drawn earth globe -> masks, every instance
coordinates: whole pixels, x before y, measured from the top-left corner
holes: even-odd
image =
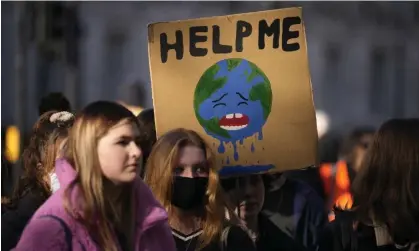
[[[262,129],[268,118],[271,111],[272,103],[272,95],[271,84],[268,78],[262,70],[255,64],[245,59],[235,58],[222,60],[214,64],[207,69],[200,78],[196,87],[194,95],[194,107],[196,118],[207,133],[222,142],[233,142],[240,141],[259,132],[261,136]]]

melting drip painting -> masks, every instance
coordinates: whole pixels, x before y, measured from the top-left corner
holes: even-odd
[[[232,157],[237,162],[240,157],[237,148],[237,144],[243,144],[245,138],[253,137],[256,140],[263,140],[263,135],[262,130],[268,118],[271,111],[272,101],[272,94],[270,81],[261,69],[253,63],[245,59],[233,58],[219,61],[207,69],[201,77],[196,87],[194,97],[194,104],[195,114],[200,124],[208,134],[215,138],[219,141],[218,152],[223,154],[228,144],[232,145],[234,153]],[[254,144],[252,143],[248,147],[252,152],[256,151]],[[225,163],[229,164],[229,159],[227,155]]]

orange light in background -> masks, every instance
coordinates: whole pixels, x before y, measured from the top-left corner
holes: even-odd
[[[127,104],[126,103],[122,101],[118,101],[118,103],[122,105],[132,112],[135,116],[138,116],[141,111],[145,109],[139,106],[135,106]]]
[[[5,144],[6,148],[5,155],[8,161],[12,163],[14,163],[19,159],[20,149],[20,133],[19,129],[15,126],[10,126],[6,129],[5,138]]]

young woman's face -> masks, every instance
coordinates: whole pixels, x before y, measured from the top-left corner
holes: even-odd
[[[359,143],[354,147],[353,152],[353,164],[352,162],[353,167],[357,172],[360,171],[361,166],[366,154],[368,149],[371,145],[372,144],[374,135],[372,134],[367,134],[363,136],[362,136]]]
[[[133,123],[127,120],[123,120],[109,130],[107,134],[98,141],[98,155],[101,168],[103,175],[116,184],[132,182],[136,178],[138,170],[140,159],[142,153],[137,143],[139,142],[139,131],[137,126]]]
[[[228,183],[228,188],[224,188],[229,195],[231,202],[233,206],[237,207],[240,218],[244,220],[247,218],[256,217],[260,212],[264,203],[264,199],[265,189],[263,181],[261,175],[249,175],[244,177],[236,178],[231,178],[221,182],[225,184]]]
[[[188,177],[188,178],[201,177],[208,177],[209,171],[205,163],[206,162],[205,155],[202,149],[195,146],[186,146],[181,149],[178,164],[173,171],[175,176]]]

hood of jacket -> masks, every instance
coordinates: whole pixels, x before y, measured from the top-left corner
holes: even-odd
[[[71,183],[76,177],[77,173],[76,171],[70,164],[66,159],[62,158],[56,160],[55,165],[55,173],[57,176],[60,186],[60,188],[65,187]]]
[[[144,232],[156,225],[157,225],[163,222],[167,222],[168,216],[166,211],[160,203],[156,200],[148,186],[143,182],[141,178],[137,177],[135,184],[136,190],[135,188],[136,198],[135,202],[136,206],[136,210],[138,210],[138,213],[136,221],[139,228]]]
[[[137,211],[136,223],[141,230],[143,232],[157,224],[167,221],[168,217],[166,211],[158,201],[154,197],[151,191],[148,186],[144,183],[139,176],[134,182],[134,193],[135,207]],[[61,188],[68,186],[76,177],[77,173],[68,161],[62,158],[56,160],[55,168],[55,172],[58,178]],[[79,197],[76,194],[75,197]]]

